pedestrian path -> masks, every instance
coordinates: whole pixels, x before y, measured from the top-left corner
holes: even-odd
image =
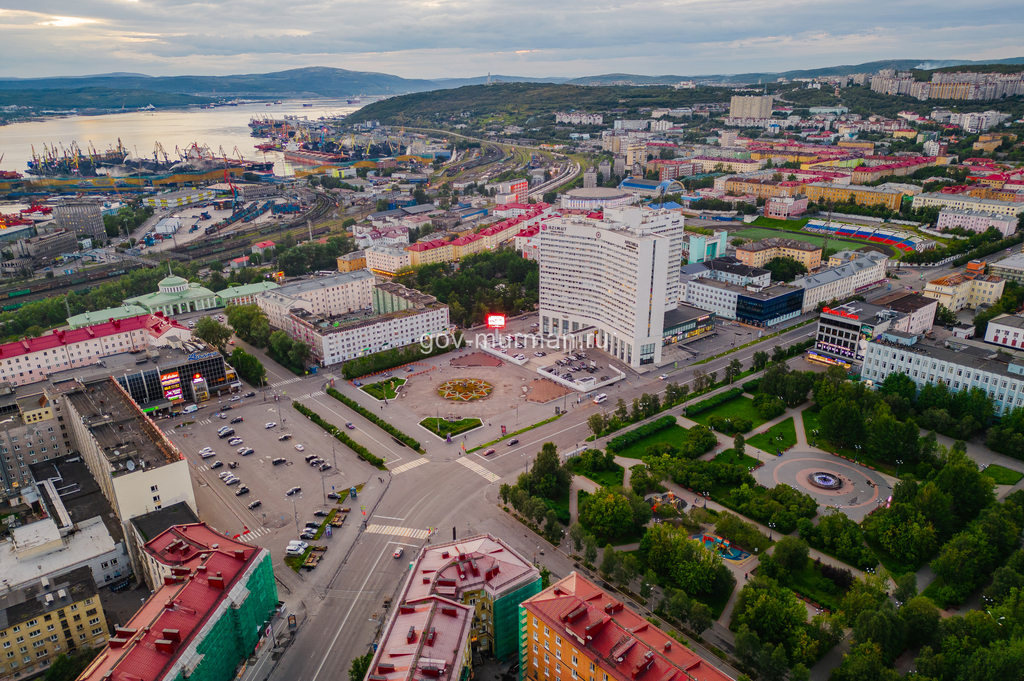
[[[408,463],[402,465],[389,471],[393,476],[404,472],[421,465],[428,463],[428,459],[424,457],[420,457]]]
[[[459,463],[482,476],[490,482],[494,482],[499,480],[501,477],[491,472],[479,464],[467,458],[458,458]]]
[[[302,401],[326,395],[324,391],[317,391],[312,393],[308,394],[295,398],[296,401]]]
[[[366,533],[387,534],[418,539],[425,539],[429,534],[428,529],[418,529],[395,526],[390,526],[373,524],[366,527]]]
[[[294,383],[302,380],[302,377],[296,377],[290,379],[273,384],[269,387],[276,388]]]
[[[270,528],[257,528],[257,529],[242,533],[236,540],[247,543],[252,541],[261,536],[271,533]]]

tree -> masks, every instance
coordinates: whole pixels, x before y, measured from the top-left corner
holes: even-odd
[[[809,555],[809,547],[807,543],[795,537],[784,536],[775,544],[772,555],[773,561],[779,564],[787,573],[791,574],[799,571],[806,566]]]
[[[594,435],[598,436],[606,429],[607,425],[605,417],[603,413],[597,413],[590,416],[587,420],[588,426]]]
[[[583,545],[584,543],[584,551],[583,556],[586,563],[593,565],[597,557],[597,542],[595,537],[591,534],[587,534],[584,538]]]
[[[599,570],[602,576],[607,580],[611,580],[617,569],[621,559],[611,544],[607,544],[604,549],[602,560]]]
[[[371,650],[364,655],[356,658],[352,662],[349,671],[349,675],[350,681],[363,681],[369,669],[374,654]]]
[[[960,323],[955,313],[940,303],[938,304],[935,316],[935,323],[942,326],[952,326]]]
[[[689,611],[688,618],[689,627],[698,637],[713,625],[713,621],[711,609],[703,603],[699,602],[694,602]]]
[[[856,646],[849,654],[845,655],[841,666],[833,671],[829,681],[863,681],[867,679],[874,681],[898,681],[902,678],[899,673],[890,667],[883,654],[881,646],[873,642],[868,642]]]
[[[772,281],[781,282],[790,282],[798,276],[808,273],[806,267],[801,263],[789,257],[776,257],[764,265],[764,269],[770,270]]]
[[[917,596],[917,580],[916,573],[910,572],[895,579],[896,587],[893,593],[894,599],[900,603],[906,603]]]
[[[806,621],[806,609],[791,590],[779,586],[775,580],[758,577],[746,583],[738,596],[734,610],[734,623],[748,625],[753,632],[757,633],[763,642],[775,645],[788,642],[796,629]]]
[[[725,367],[724,376],[725,381],[731,384],[743,371],[742,364],[739,359],[734,359]]]
[[[503,483],[499,488],[499,495],[502,500],[504,504],[508,505],[511,494],[512,487],[506,483]]]
[[[640,596],[645,599],[648,599],[651,595],[653,585],[657,582],[657,576],[649,567],[642,577],[640,588]]]
[[[917,648],[931,643],[938,637],[941,614],[939,610],[930,599],[918,596],[903,604],[899,611],[900,616],[906,624],[906,645],[911,648]]]
[[[770,358],[768,353],[764,351],[756,351],[752,357],[752,368],[756,371],[762,371],[767,365]]]
[[[45,681],[75,681],[88,666],[91,661],[103,651],[102,647],[90,648],[86,647],[73,654],[62,654],[57,657],[46,672]]]
[[[897,395],[912,401],[915,399],[917,392],[917,387],[913,380],[908,375],[901,372],[894,372],[889,374],[879,386],[878,391],[883,395]]]
[[[586,532],[583,526],[578,521],[570,525],[568,533],[573,545],[574,549],[577,553],[580,552],[584,544],[584,540],[586,536]]]
[[[629,531],[633,524],[633,511],[629,499],[624,495],[607,488],[602,488],[587,498],[579,511],[580,522],[592,532],[604,538],[611,538],[623,536]]]
[[[771,361],[775,363],[785,363],[787,356],[787,351],[782,347],[777,345],[773,347],[772,357],[771,355]]]
[[[212,317],[204,316],[198,322],[193,332],[194,336],[201,339],[213,346],[222,351],[232,334],[232,330],[225,326]]]
[[[856,619],[853,627],[854,637],[857,643],[876,643],[880,648],[886,660],[891,661],[904,649],[906,637],[906,624],[893,606],[890,601],[884,601],[879,608],[862,612]]]
[[[738,433],[734,439],[734,455],[738,460],[742,460],[745,455],[745,439],[742,433]]]

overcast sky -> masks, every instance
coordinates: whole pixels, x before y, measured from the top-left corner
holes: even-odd
[[[1024,14],[1019,0],[978,0],[968,3],[945,0],[870,0],[825,2],[805,0],[576,0],[305,0],[219,0],[211,3],[180,0],[13,0],[0,9],[0,76],[19,77],[98,74],[119,71],[158,75],[258,73],[312,65],[389,73],[410,78],[472,77],[487,74],[574,77],[610,73],[697,75],[810,68],[894,58],[983,60],[1023,56]]]

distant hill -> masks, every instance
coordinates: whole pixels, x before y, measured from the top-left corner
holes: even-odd
[[[0,90],[35,90],[91,87],[124,90],[146,89],[150,91],[216,97],[339,97],[359,95],[387,95],[438,89],[438,84],[428,80],[407,79],[383,73],[351,71],[326,67],[310,67],[272,73],[220,76],[185,76],[155,77],[132,74],[109,74],[96,76],[23,79],[0,79]]]
[[[451,78],[433,79],[433,82],[437,84],[439,88],[449,89],[472,85],[483,85],[488,83],[488,79],[492,83],[507,82],[521,82],[544,83],[560,84],[568,81],[568,78],[560,78],[556,77],[546,78],[537,78],[501,75],[486,76],[467,78]]]
[[[0,89],[0,106],[16,105],[32,107],[37,110],[96,109],[136,109],[151,105],[157,108],[170,107],[181,107],[210,103],[210,99],[196,96],[140,89],[125,90],[96,87],[79,88],[39,89],[30,90],[18,89]]]

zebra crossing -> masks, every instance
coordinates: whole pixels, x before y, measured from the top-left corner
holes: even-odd
[[[197,426],[198,425],[208,425],[212,423],[214,421],[211,419],[205,419],[196,421]]]
[[[394,526],[371,524],[364,530],[369,533],[382,534],[387,534],[418,539],[425,539],[429,534],[428,529],[418,529]]]
[[[256,538],[268,534],[272,531],[268,528],[263,527],[251,530],[249,532],[238,537],[236,541],[240,541],[246,543],[254,541]]]
[[[295,398],[296,401],[302,401],[326,395],[324,391],[317,391],[312,393],[311,393]]]
[[[284,381],[272,384],[270,387],[277,388],[297,382],[304,379],[301,377],[296,377],[294,378],[288,379]]]
[[[203,472],[208,471],[210,470],[209,466],[202,464],[197,464],[195,469],[199,472]]]
[[[479,464],[464,457],[458,459],[458,463],[479,474],[490,482],[494,482],[499,480],[501,477],[491,472]]]
[[[421,457],[393,469],[390,472],[393,476],[404,472],[421,465],[428,463],[428,459]]]

